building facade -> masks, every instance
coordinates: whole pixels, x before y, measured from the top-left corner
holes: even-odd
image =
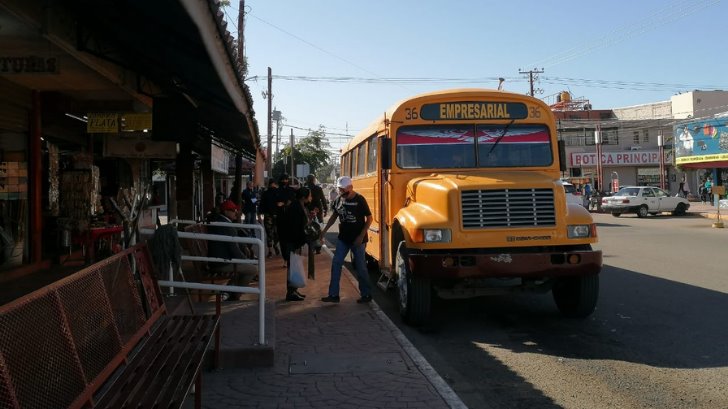
[[[675,195],[684,177],[694,193],[706,173],[718,173],[712,169],[721,161],[714,155],[722,153],[719,142],[721,133],[725,130],[719,127],[719,119],[686,120],[688,125],[681,125],[683,118],[696,118],[703,113],[710,118],[717,112],[724,112],[728,103],[728,91],[694,91],[673,96],[671,100],[642,105],[604,110],[583,109],[584,105],[571,105],[569,110],[562,110],[556,103],[554,112],[558,121],[560,139],[564,141],[566,149],[567,172],[564,176],[580,181],[589,181],[598,186],[599,176],[597,172],[598,162],[596,142],[598,134],[601,140],[601,161],[603,186],[598,188],[603,191],[610,192],[620,185],[648,185],[661,187]],[[700,145],[710,149],[699,154],[691,153],[688,159],[680,144],[680,135],[687,127],[695,134],[702,134],[703,128],[708,129],[715,144]],[[714,125],[706,127],[706,120]],[[661,168],[665,178],[661,180]]]
[[[234,154],[242,169],[242,158],[262,163],[259,134],[252,107],[252,96],[243,82],[243,58],[226,27],[219,3],[207,0],[184,0],[167,2],[86,0],[44,2],[40,0],[0,0],[0,283],[16,269],[45,268],[69,247],[93,246],[89,239],[109,226],[109,200],[125,193],[131,201],[145,198],[165,204],[169,197],[170,211],[181,218],[197,218],[214,203],[216,173],[228,177],[229,165],[218,160]]]

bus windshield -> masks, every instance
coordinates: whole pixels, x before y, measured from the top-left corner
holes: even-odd
[[[547,166],[552,164],[553,160],[548,127],[544,125],[535,125],[502,124],[498,125],[454,125],[410,126],[400,127],[397,132],[396,147],[396,162],[398,167],[409,169],[432,168],[461,168],[526,167]]]

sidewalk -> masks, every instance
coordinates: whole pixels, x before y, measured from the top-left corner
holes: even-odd
[[[275,354],[273,367],[235,369],[231,368],[203,374],[203,407],[211,408],[466,408],[463,403],[378,307],[375,303],[356,304],[359,294],[353,276],[345,270],[341,282],[341,302],[337,304],[322,303],[319,299],[327,294],[330,273],[331,255],[325,247],[321,255],[316,256],[316,280],[310,280],[301,292],[307,295],[306,300],[299,302],[284,302],[286,287],[286,269],[281,257],[266,259],[267,299],[275,302]],[[230,327],[221,329],[228,334],[236,330]],[[193,397],[188,397],[186,404],[192,403]]]
[[[690,207],[688,210],[688,214],[692,214],[706,218],[717,219],[718,208],[712,204],[704,203],[698,201],[696,202],[690,202]],[[728,209],[720,209],[720,216],[722,220],[728,217]]]

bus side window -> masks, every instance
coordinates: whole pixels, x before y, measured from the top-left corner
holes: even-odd
[[[347,174],[351,177],[355,176],[354,169],[356,155],[355,157],[356,150],[349,151],[348,160],[347,166],[348,164]]]
[[[356,175],[359,176],[365,175],[367,171],[365,168],[367,164],[367,154],[366,150],[367,144],[363,143],[357,147],[357,159]]]
[[[367,145],[368,145],[367,150],[368,155],[367,158],[367,173],[373,173],[376,171],[377,163],[377,140],[375,136],[371,136],[368,140]]]

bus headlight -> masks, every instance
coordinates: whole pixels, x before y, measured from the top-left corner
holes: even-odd
[[[594,225],[567,225],[568,238],[582,238],[593,237],[592,232]]]
[[[446,243],[451,241],[451,233],[450,229],[423,229],[424,242],[444,242]]]

